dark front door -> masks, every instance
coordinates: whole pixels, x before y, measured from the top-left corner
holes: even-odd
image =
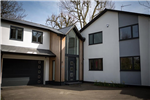
[[[76,58],[74,57],[68,57],[68,80],[71,81],[75,81],[76,79]]]
[[[28,85],[43,84],[43,69],[44,61],[32,60],[27,60],[11,59],[5,59],[3,60],[3,64],[2,81],[2,86],[11,86],[24,85]]]

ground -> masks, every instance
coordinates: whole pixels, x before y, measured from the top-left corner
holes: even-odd
[[[31,86],[19,86],[7,87],[3,87],[1,93],[4,100],[126,100],[124,99],[131,100],[150,100],[150,88],[148,87],[132,87],[130,86],[122,88],[113,87],[109,87],[95,86],[93,84],[89,83],[82,83],[84,84],[73,85],[55,86],[49,85]]]

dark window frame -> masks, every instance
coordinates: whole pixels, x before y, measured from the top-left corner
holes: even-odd
[[[103,62],[103,58],[93,58],[89,59],[89,71],[103,71]],[[102,69],[90,69],[90,60],[99,60],[97,59],[101,59],[102,60],[101,67],[102,65]]]
[[[52,81],[55,81],[55,78],[53,80],[53,77],[55,77],[55,74],[54,75],[53,68],[53,62],[55,62],[55,71],[56,69],[56,61],[54,60],[52,60],[52,77]]]
[[[91,33],[89,35],[89,45],[90,45],[101,44],[103,43],[103,32],[101,31],[97,32]],[[94,34],[96,34],[99,33],[102,35],[102,42],[96,43],[94,43]],[[90,43],[90,35],[93,35],[93,43],[91,44]]]
[[[141,62],[140,65],[140,69],[138,70],[134,70],[134,57],[139,57],[139,61],[140,60],[140,56],[128,56],[124,57],[120,57],[120,71],[141,71]],[[132,70],[122,70],[121,67],[121,58],[132,58],[132,66],[133,66]]]
[[[119,27],[119,41],[129,40],[134,39],[138,39],[139,37],[139,27],[138,22],[137,24],[127,25],[128,26]],[[127,27],[131,27],[131,31],[130,29],[131,33],[131,38],[125,39],[120,39],[120,33],[121,35],[120,30],[122,28],[126,28]],[[133,37],[133,26],[134,26],[137,25],[138,27],[138,37]]]
[[[9,36],[10,34],[9,39],[12,40],[23,41],[24,30],[25,29],[17,26],[10,26],[10,32]],[[18,35],[17,33],[17,37],[14,38],[16,39],[12,38],[11,37],[11,28],[13,27],[17,29],[22,29],[22,39],[17,39]]]
[[[32,43],[43,44],[43,32],[34,30],[32,30]],[[33,41],[33,32],[38,32],[42,33],[42,39],[41,43],[39,42],[37,42]]]

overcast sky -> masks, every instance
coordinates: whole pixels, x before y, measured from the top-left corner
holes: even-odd
[[[50,14],[59,14],[60,8],[59,10],[58,1],[18,1],[21,2],[23,5],[24,10],[25,8],[25,12],[27,15],[24,19],[28,21],[30,21],[41,24],[45,25],[46,21],[46,19],[49,18],[47,17],[52,15]],[[121,4],[122,5],[129,5],[130,3],[130,6],[126,6],[122,8],[123,11],[137,12],[138,13],[150,14],[150,9],[147,9],[147,8],[140,5],[139,5],[138,1],[114,1],[115,3],[115,9],[120,10],[121,10]],[[145,1],[140,1],[143,2]]]

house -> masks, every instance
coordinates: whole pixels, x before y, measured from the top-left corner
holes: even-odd
[[[20,20],[16,20],[1,18],[1,34],[2,38],[1,43],[1,81],[1,85],[4,86],[28,85],[43,84],[54,84],[59,85],[64,84],[67,82],[75,82],[82,81],[83,77],[82,72],[83,51],[82,47],[84,39],[80,34],[78,30],[74,25],[58,30],[42,25],[26,21]]]
[[[86,38],[85,42],[84,43],[84,65],[84,69],[83,73],[84,75],[83,80],[87,82],[93,82],[98,81],[112,83],[124,83],[130,85],[135,85],[150,86],[150,15],[145,14],[135,13],[123,11],[107,9],[106,9],[99,14],[85,26],[80,30],[82,36]]]

